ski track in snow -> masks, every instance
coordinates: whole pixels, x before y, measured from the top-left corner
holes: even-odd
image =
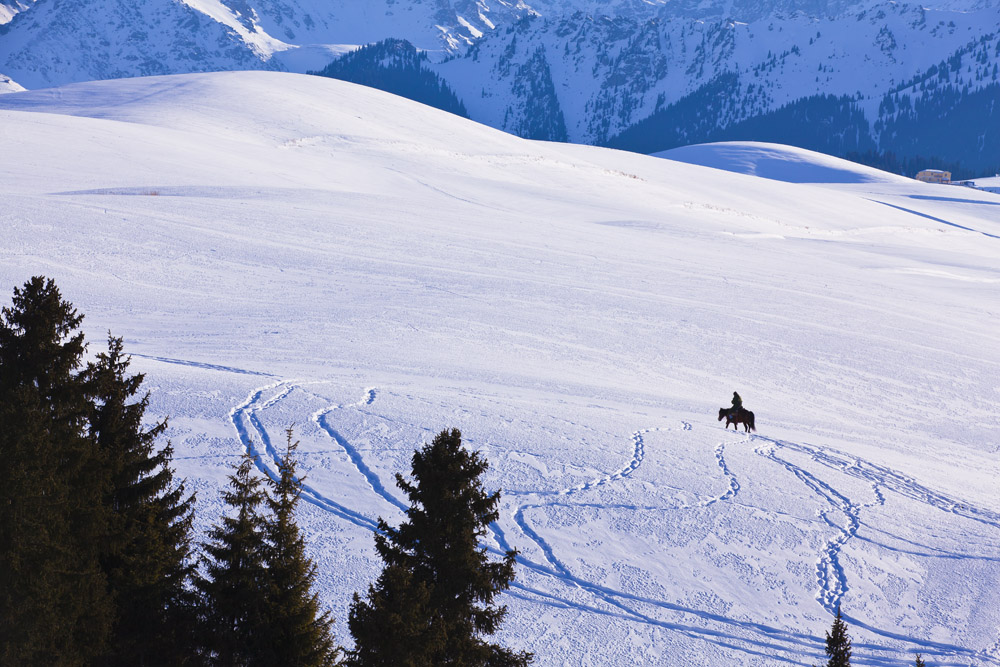
[[[931,215],[879,200],[869,199],[871,201],[895,209],[937,222],[967,231],[974,232],[990,238],[1000,239],[998,235],[975,229],[939,218]]]
[[[837,534],[828,542],[815,567],[818,589],[816,598],[829,613],[835,614],[848,587],[846,572],[840,562],[840,553],[849,540],[856,537],[862,523],[860,515],[862,509],[885,505],[885,496],[882,487],[945,512],[954,513],[1000,530],[997,513],[974,508],[926,488],[905,475],[863,460],[814,447],[753,435],[751,439],[766,443],[755,448],[755,453],[777,463],[792,473],[812,491],[831,506],[830,510],[821,512],[820,516]],[[853,501],[816,476],[780,457],[775,453],[780,448],[808,455],[815,462],[841,473],[861,479],[871,484],[875,502],[860,504]],[[924,655],[939,657],[964,657],[1000,665],[993,651],[975,652],[960,646],[916,638],[875,627],[844,612],[843,616],[850,624],[884,637],[916,645]],[[846,527],[838,524],[830,516],[838,511],[845,517]],[[868,539],[871,544],[888,550],[900,551]],[[971,557],[958,554],[949,554],[951,558],[962,559]],[[986,561],[1000,558],[987,556]]]
[[[244,403],[233,409],[230,414],[230,418],[241,442],[246,451],[255,458],[256,465],[261,472],[275,480],[278,474],[273,466],[277,466],[276,452],[266,431],[258,418],[253,414],[263,407],[256,406],[264,392],[287,384],[282,396],[287,396],[294,387],[290,383],[279,382],[263,387],[252,392]],[[311,485],[303,483],[301,498],[359,527],[377,531],[377,522],[368,517],[326,497]],[[261,442],[265,451],[261,453],[250,432],[251,427]],[[276,400],[272,398],[270,404],[274,404]]]
[[[407,505],[391,494],[384,486],[376,473],[367,466],[359,450],[351,445],[343,436],[330,425],[328,416],[336,408],[327,408],[313,414],[312,421],[333,440],[344,449],[356,469],[366,480],[373,491],[387,502],[395,506],[404,512],[408,509]],[[369,405],[374,402],[375,390],[370,389],[365,400],[361,402],[359,406]]]
[[[525,512],[548,508],[586,508],[666,511],[692,509],[688,504],[675,507],[648,507],[629,504],[563,500],[574,498],[628,478],[640,468],[646,456],[645,434],[656,432],[690,432],[693,425],[682,421],[680,429],[666,427],[639,429],[632,434],[632,456],[623,467],[593,480],[557,491],[519,492],[516,496],[560,498],[549,502],[524,502],[514,510],[511,517],[521,533],[541,551],[545,563],[538,563],[519,554],[517,560],[520,566],[595,597],[592,605],[514,581],[508,594],[536,604],[613,617],[673,631],[729,649],[790,664],[821,659],[822,638],[729,617],[615,589],[577,577],[557,556],[554,549],[531,525]],[[725,447],[757,442],[754,452],[790,472],[830,507],[818,515],[836,534],[828,541],[816,564],[817,601],[832,614],[848,589],[847,575],[839,560],[840,552],[850,539],[859,539],[889,550],[931,557],[1000,560],[1000,556],[972,556],[914,545],[940,553],[909,552],[858,536],[863,509],[885,504],[883,489],[1000,530],[1000,515],[944,496],[893,470],[829,450],[751,434],[740,440],[719,442],[714,452],[718,467],[729,485],[724,493],[697,503],[703,508],[734,499],[740,491],[739,481],[726,462]],[[261,412],[280,403],[298,389],[317,400],[321,398],[293,382],[276,382],[253,390],[244,402],[230,411],[230,418],[244,449],[254,456],[261,472],[275,479],[280,456],[260,417]],[[378,388],[367,388],[362,399],[348,406],[334,405],[312,412],[311,421],[346,453],[353,466],[379,498],[405,513],[409,507],[389,492],[358,450],[330,423],[334,411],[371,406],[378,396]],[[911,637],[877,628],[844,613],[845,620],[876,635],[903,642],[943,667],[967,665],[969,660],[1000,665],[992,650],[977,652],[963,647]],[[804,454],[820,465],[870,483],[875,500],[864,504],[852,500],[829,483],[778,455],[781,450]],[[302,499],[359,527],[378,532],[376,520],[331,499],[311,485],[304,484]],[[867,654],[854,656],[858,665],[900,665],[896,649],[879,645],[855,642],[854,646]],[[640,606],[692,617],[708,625],[662,620],[640,610]],[[489,526],[499,548],[488,549],[500,555],[513,549],[499,524]],[[834,519],[841,514],[844,526]]]
[[[835,613],[843,596],[847,591],[846,576],[839,560],[839,555],[845,543],[855,535],[860,525],[860,506],[815,476],[779,457],[775,453],[776,447],[772,441],[767,441],[768,445],[754,449],[756,453],[782,466],[792,473],[812,491],[831,506],[831,510],[822,512],[820,516],[838,535],[829,541],[816,566],[816,576],[819,589],[816,598],[828,612]],[[840,512],[846,517],[847,527],[841,527],[829,516],[834,512]]]
[[[217,371],[246,375],[250,375],[268,377],[275,377],[268,373],[237,368],[228,366],[171,358],[141,354],[132,352],[129,356],[137,357],[163,363],[192,367],[206,370]]]
[[[541,573],[553,576],[567,584],[592,594],[617,612],[565,600],[549,593],[544,594],[515,583],[514,588],[541,596],[545,603],[590,613],[608,614],[632,621],[674,631],[727,648],[749,654],[768,657],[792,664],[799,664],[798,660],[774,656],[774,650],[787,651],[818,657],[810,649],[816,646],[817,639],[804,634],[793,633],[761,624],[746,622],[664,601],[623,592],[578,578],[558,559],[552,546],[531,527],[524,514],[527,510],[557,507],[582,507],[662,510],[667,509],[602,503],[568,502],[553,502],[521,505],[512,516],[523,534],[540,548],[550,569],[522,557],[518,557],[519,564]],[[637,470],[645,459],[645,441],[642,435],[652,432],[671,432],[675,428],[644,428],[632,434],[633,455],[628,464],[616,471],[587,483],[566,488],[554,495],[568,496],[599,488],[611,482],[623,479]],[[725,630],[661,620],[639,611],[636,604],[651,606],[660,610],[691,615],[706,622],[724,625]],[[717,461],[730,482],[729,489],[721,496],[705,501],[701,505],[706,506],[732,498],[738,490],[739,484],[726,466],[719,448],[716,449]],[[737,629],[764,637],[757,638],[733,634]],[[692,431],[692,425],[681,421],[681,431]],[[688,505],[673,509],[691,509]]]

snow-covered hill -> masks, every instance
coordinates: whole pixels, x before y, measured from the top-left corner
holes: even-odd
[[[649,153],[689,144],[738,139],[790,143],[909,172],[930,165],[971,174],[1000,169],[1000,6],[993,0],[946,0],[929,6],[882,0],[691,0],[673,2],[626,0],[538,0],[531,2],[464,0],[352,2],[344,0],[145,0],[139,4],[122,0],[20,1],[0,6],[8,22],[0,27],[0,71],[31,89],[79,81],[144,75],[225,70],[317,71],[358,46],[388,39],[404,39],[432,56],[425,68],[445,81],[476,120],[528,138],[598,144]],[[386,77],[375,72],[367,82],[374,85]],[[893,165],[887,153],[906,164]],[[364,76],[346,77],[365,84]]]
[[[842,159],[803,149],[789,146],[756,142],[724,142],[720,143],[687,146],[654,154],[665,159],[792,183],[872,183],[913,184],[909,179]]]
[[[169,414],[177,467],[197,491],[202,529],[222,510],[217,494],[238,454],[249,446],[271,467],[271,444],[294,424],[309,484],[301,519],[343,642],[350,594],[372,582],[378,570],[371,532],[376,516],[398,523],[403,495],[392,486],[393,473],[408,470],[411,452],[444,427],[455,427],[492,463],[486,484],[503,490],[503,508],[489,545],[521,552],[502,641],[538,654],[538,665],[810,665],[819,661],[831,610],[842,604],[854,639],[855,665],[910,665],[919,650],[931,665],[1000,665],[1000,503],[997,496],[1000,277],[1000,195],[856,172],[858,177],[791,183],[687,163],[590,147],[531,142],[373,90],[337,81],[280,73],[246,72],[107,81],[0,96],[0,295],[37,273],[52,277],[83,314],[90,341],[121,334],[151,393],[151,417]],[[756,415],[758,433],[724,431],[715,415],[736,389]],[[743,146],[740,164],[773,164],[780,148]],[[855,167],[788,150],[801,167],[848,172]]]

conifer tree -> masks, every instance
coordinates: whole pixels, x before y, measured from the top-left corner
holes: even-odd
[[[339,652],[333,642],[331,629],[333,622],[328,612],[321,613],[318,597],[312,590],[317,570],[305,552],[305,542],[295,521],[295,514],[301,491],[302,479],[297,477],[294,453],[299,443],[292,440],[292,428],[288,428],[285,453],[280,462],[277,479],[270,479],[271,493],[266,501],[272,513],[267,519],[266,532],[268,537],[267,556],[269,582],[268,645],[274,663],[290,667],[322,667],[337,664]]]
[[[435,659],[444,653],[447,644],[440,625],[431,622],[433,611],[430,605],[430,592],[426,583],[415,580],[413,572],[400,565],[386,565],[375,584],[369,586],[366,600],[362,601],[355,592],[349,618],[349,626],[355,642],[355,649],[348,654],[347,664],[351,667],[429,667],[436,664]]]
[[[268,665],[267,641],[268,599],[267,548],[264,519],[258,510],[266,498],[259,478],[252,473],[256,457],[245,452],[235,473],[230,476],[229,490],[224,493],[224,500],[236,512],[234,517],[223,517],[222,524],[214,527],[208,534],[212,541],[203,545],[209,557],[204,566],[207,577],[196,577],[196,585],[202,595],[202,641],[204,657],[212,664],[228,666],[235,665]]]
[[[851,655],[851,641],[847,633],[847,627],[842,617],[840,608],[838,604],[837,613],[831,630],[826,633],[826,653],[829,658],[827,663],[827,667],[849,667]]]
[[[82,317],[61,296],[53,281],[36,276],[14,292],[13,303],[0,317],[0,477],[0,664],[45,664],[78,665],[90,663],[103,649],[108,633],[112,611],[105,577],[99,564],[99,549],[108,536],[108,518],[102,498],[106,483],[96,446],[86,431],[89,405],[82,361],[84,338],[78,330]]]
[[[194,654],[193,600],[186,587],[194,570],[189,551],[194,496],[184,497],[184,483],[175,484],[170,464],[173,451],[169,444],[157,451],[154,443],[167,427],[165,420],[145,430],[142,421],[148,402],[148,394],[134,401],[144,379],[142,375],[128,375],[129,358],[123,355],[122,339],[109,337],[108,352],[100,354],[90,369],[89,381],[93,402],[90,420],[91,437],[96,441],[110,482],[104,500],[110,510],[112,534],[101,560],[117,607],[110,649],[102,662],[109,665],[181,665]]]
[[[514,577],[515,552],[510,550],[500,562],[489,561],[485,547],[479,545],[490,523],[498,519],[499,492],[487,495],[479,478],[489,466],[479,454],[463,449],[459,430],[443,431],[412,456],[412,484],[397,474],[397,485],[408,495],[411,506],[406,512],[408,520],[395,529],[380,519],[374,542],[386,567],[364,601],[355,595],[348,622],[356,645],[348,662],[353,665],[400,665],[418,667],[435,665],[492,666],[520,666],[529,664],[533,656],[486,642],[482,637],[496,632],[506,613],[506,607],[494,605],[494,598],[509,586]]]
[[[922,658],[920,654],[917,654],[915,661],[915,667],[926,667],[925,663]]]

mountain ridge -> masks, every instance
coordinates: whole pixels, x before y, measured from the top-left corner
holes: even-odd
[[[438,76],[475,120],[525,137],[605,145],[652,153],[686,143],[739,139],[769,139],[847,155],[870,155],[873,162],[891,154],[902,160],[965,164],[970,171],[995,169],[992,107],[1000,74],[1000,9],[992,2],[961,0],[937,9],[885,0],[784,2],[692,0],[685,2],[512,2],[450,1],[323,4],[320,0],[148,0],[138,5],[121,0],[39,1],[21,8],[0,30],[0,70],[25,87],[35,88],[82,80],[231,69],[314,71],[361,45],[390,38],[407,41],[428,57],[410,72],[416,77]],[[361,83],[386,77],[356,57],[356,63],[338,65],[344,76]],[[927,124],[957,127],[954,141],[929,142],[913,134]],[[818,114],[831,129],[830,137],[817,137],[809,119]],[[696,108],[709,99],[714,101],[707,118]],[[970,126],[979,128],[984,140],[967,135]],[[791,117],[794,127],[782,135],[781,127]],[[348,72],[354,65],[368,74]]]

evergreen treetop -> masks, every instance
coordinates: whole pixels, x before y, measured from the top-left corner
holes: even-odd
[[[0,363],[3,369],[0,380],[7,388],[34,386],[43,398],[57,399],[63,397],[67,402],[79,406],[83,400],[78,372],[85,347],[83,333],[78,330],[83,318],[68,302],[64,301],[54,281],[36,275],[21,288],[15,288],[11,307],[3,307],[0,328]]]
[[[842,617],[840,608],[838,604],[836,616],[831,630],[826,633],[826,653],[828,657],[827,667],[849,667],[851,655],[851,640],[847,633],[847,627]]]
[[[193,655],[193,600],[186,586],[195,568],[190,557],[190,534],[193,517],[194,495],[185,497],[184,483],[175,483],[170,465],[173,450],[169,443],[157,452],[155,442],[167,427],[165,419],[146,430],[142,422],[148,403],[148,394],[136,400],[144,376],[128,376],[129,358],[123,354],[122,339],[109,336],[108,351],[100,354],[89,369],[89,386],[93,401],[90,419],[90,436],[96,441],[109,483],[104,503],[110,509],[111,535],[101,560],[117,607],[110,651],[103,661],[109,665],[183,664]]]
[[[356,645],[350,660],[357,665],[528,665],[531,654],[517,653],[481,638],[496,632],[508,609],[494,604],[495,597],[509,586],[514,577],[515,551],[508,551],[500,562],[489,561],[486,548],[480,545],[490,523],[498,518],[499,491],[487,495],[479,478],[489,467],[480,455],[462,447],[459,430],[443,431],[412,456],[412,483],[397,474],[397,486],[407,494],[411,503],[405,522],[395,529],[379,519],[379,533],[375,535],[376,549],[386,566],[375,587],[370,587],[367,602],[355,596],[349,623]]]
[[[211,542],[202,545],[209,558],[205,561],[204,570],[207,576],[196,576],[196,585],[202,596],[202,624],[205,634],[202,640],[208,662],[218,665],[267,665],[266,630],[269,622],[266,590],[268,579],[266,559],[265,519],[258,510],[266,498],[260,479],[252,473],[256,458],[247,452],[243,456],[234,474],[229,477],[229,489],[223,495],[226,504],[235,510],[235,516],[224,516],[221,523],[208,532]]]
[[[13,304],[0,310],[0,456],[5,464],[0,469],[0,611],[0,664],[46,664],[79,665],[90,663],[104,648],[112,614],[111,601],[99,561],[100,549],[109,536],[108,513],[102,501],[107,482],[95,443],[87,436],[88,396],[82,362],[84,339],[78,328],[83,318],[64,300],[53,281],[36,276],[14,292]]]
[[[269,598],[269,648],[276,662],[289,667],[321,667],[338,664],[339,652],[332,639],[332,620],[327,612],[321,612],[318,596],[312,590],[316,577],[316,567],[305,553],[305,543],[295,519],[303,479],[297,476],[295,454],[299,442],[293,442],[292,429],[286,431],[287,439],[286,450],[280,461],[277,479],[268,479],[271,491],[266,501],[271,513],[265,526],[268,539],[267,558],[270,583]]]

